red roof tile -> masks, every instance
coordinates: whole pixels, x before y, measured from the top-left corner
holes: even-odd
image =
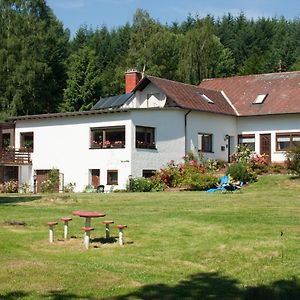
[[[148,76],[144,77],[133,91],[141,90],[151,82],[159,88],[166,94],[168,99],[174,101],[179,107],[183,108],[217,113],[231,115],[236,115],[233,109],[224,97],[220,91],[206,89],[201,87],[196,86],[173,81],[152,76]],[[210,103],[200,95],[203,94],[214,102]]]
[[[276,73],[242,76],[224,78],[208,79],[202,81],[199,87],[220,91],[224,91],[226,95],[241,116],[278,114],[300,113],[300,71],[294,72]],[[259,94],[268,94],[263,103],[261,104],[253,104],[254,101]]]

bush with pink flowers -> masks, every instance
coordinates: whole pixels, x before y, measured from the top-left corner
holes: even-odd
[[[258,174],[264,173],[268,171],[269,160],[268,159],[268,155],[264,154],[259,154],[253,153],[250,158],[250,168]]]
[[[183,158],[184,162],[176,164],[173,160],[169,161],[166,166],[160,169],[154,176],[156,181],[158,180],[162,182],[166,187],[179,187],[184,186],[189,189],[198,190],[204,190],[216,186],[218,181],[217,177],[213,175],[203,163],[201,159],[196,159],[198,158],[191,155],[188,155]]]

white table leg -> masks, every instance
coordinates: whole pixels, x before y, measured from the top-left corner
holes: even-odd
[[[68,222],[66,221],[64,221],[64,239],[67,240],[68,236]]]
[[[104,225],[107,227],[105,227],[106,233],[106,239],[109,239],[110,237],[110,228],[109,224]]]
[[[91,218],[90,217],[86,217],[85,220],[85,226],[86,228],[90,228],[91,226]],[[84,237],[86,237],[87,233],[85,231]]]
[[[84,242],[84,246],[85,244],[86,249],[89,249],[90,235],[90,231],[85,231]]]
[[[49,242],[52,243],[54,242],[54,234],[53,225],[50,225],[49,228]]]
[[[119,244],[122,245],[124,244],[123,235],[123,229],[121,228],[119,228]]]

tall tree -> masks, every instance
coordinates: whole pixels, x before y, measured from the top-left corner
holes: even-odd
[[[57,21],[51,10],[46,4],[44,0],[20,0],[16,1],[8,0],[0,0],[0,41],[1,45],[0,54],[0,81],[1,105],[7,115],[44,113],[56,111],[62,99],[63,88],[65,83],[65,66],[64,64],[67,53],[67,47],[69,34],[63,28],[61,23]]]
[[[101,94],[101,83],[100,70],[97,63],[97,58],[94,50],[92,50],[86,46],[86,47],[78,49],[78,52],[73,54],[70,59],[69,66],[67,85],[67,87],[64,92],[64,101],[61,108],[62,111],[82,111],[90,109],[93,104],[100,98]]]
[[[152,55],[151,51],[149,47],[149,41],[151,37],[159,31],[163,30],[161,25],[153,20],[150,16],[148,12],[140,9],[138,9],[135,14],[133,20],[132,32],[130,42],[130,47],[128,53],[128,59],[127,64],[131,67],[136,67],[140,70],[147,70],[149,61],[151,55]],[[159,47],[159,44],[156,46]]]
[[[204,78],[223,76],[231,74],[234,67],[234,60],[229,49],[226,49],[221,43],[218,37],[213,34],[213,29],[210,20],[206,20],[199,21],[199,22],[197,27],[189,30],[182,41],[181,53],[181,57],[178,71],[182,80],[188,83],[197,84]]]

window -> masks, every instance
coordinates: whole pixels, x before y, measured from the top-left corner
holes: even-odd
[[[212,134],[204,133],[198,133],[198,151],[203,152],[212,152],[212,139],[213,135]]]
[[[214,104],[214,101],[212,100],[206,95],[200,92],[198,92],[198,95],[204,100],[208,103],[213,104]]]
[[[142,177],[147,178],[149,178],[153,176],[156,172],[156,170],[142,170]]]
[[[34,141],[33,132],[22,132],[24,133],[20,133],[20,144],[21,148],[26,148],[24,149],[30,152],[33,152],[34,145]]]
[[[269,94],[259,94],[253,102],[253,104],[262,104],[265,100],[268,95]]]
[[[4,182],[12,180],[17,181],[18,181],[18,177],[19,171],[18,167],[14,166],[4,166],[3,169],[3,180]]]
[[[90,129],[91,135],[91,142],[90,147],[93,148],[124,148],[125,146],[125,126],[119,126],[117,127],[96,128],[92,128]]]
[[[276,150],[279,151],[283,151],[287,150],[293,146],[300,146],[300,133],[281,133],[276,135]]]
[[[136,148],[144,148],[155,149],[155,128],[149,127],[136,126]]]
[[[107,173],[107,185],[118,185],[118,170],[108,170]]]
[[[245,146],[252,150],[253,151],[255,151],[255,135],[253,134],[249,135],[239,135],[238,138],[238,144],[241,145]]]
[[[11,134],[9,133],[3,133],[2,136],[2,147],[5,148],[9,147],[11,144]]]

